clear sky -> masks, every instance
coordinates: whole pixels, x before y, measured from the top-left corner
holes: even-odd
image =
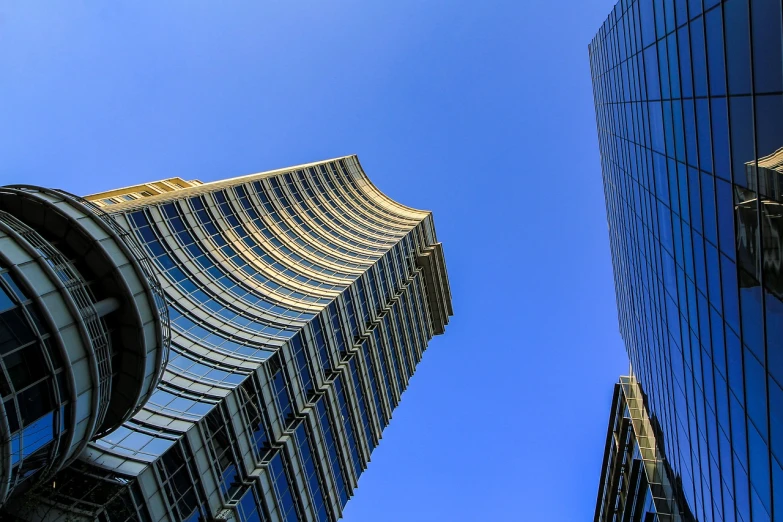
[[[445,335],[433,340],[344,514],[346,522],[583,521],[592,519],[613,383],[629,368],[618,332],[588,60],[587,45],[614,4],[614,0],[521,0],[490,2],[448,0],[264,1],[58,1],[8,0],[0,3],[0,184],[27,183],[58,187],[82,194],[174,176],[208,181],[356,153],[376,186],[405,205],[432,210],[447,259],[455,313]]]

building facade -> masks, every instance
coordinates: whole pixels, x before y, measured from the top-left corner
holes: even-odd
[[[91,441],[76,462],[16,501],[7,503],[6,512],[25,520],[80,519],[110,521],[337,521],[433,335],[442,334],[453,310],[442,247],[437,240],[431,213],[407,208],[387,198],[370,183],[355,155],[334,160],[210,183],[175,178],[86,197],[95,212],[107,214],[137,241],[153,267],[163,292],[171,328],[170,353],[161,380],[147,401],[115,430]]]
[[[783,143],[783,19],[780,0],[622,0],[617,4],[589,46],[589,50],[620,327],[636,380],[641,386],[659,449],[678,484],[680,516],[706,521],[783,521],[783,309],[780,168]]]

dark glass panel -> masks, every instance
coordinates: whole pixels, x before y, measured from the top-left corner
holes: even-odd
[[[45,414],[53,410],[54,408],[50,386],[48,380],[43,380],[22,392],[17,395],[17,399],[19,404],[23,425],[28,425]]]
[[[726,49],[727,56],[729,93],[733,95],[740,94],[749,94],[751,89],[750,46],[748,0],[728,0],[724,5]]]
[[[9,272],[2,273],[2,278],[19,301],[23,301],[29,298],[29,297],[26,293],[22,291],[15,277]]]
[[[14,433],[19,430],[20,426],[19,421],[17,414],[17,410],[16,403],[14,399],[10,399],[6,401],[5,400],[4,405],[9,425],[10,433]]]
[[[671,99],[669,68],[667,57],[668,55],[667,50],[666,39],[657,42],[659,69],[660,79],[661,99]]]
[[[714,172],[716,176],[725,180],[731,181],[729,150],[728,111],[725,98],[711,98],[711,116],[714,164]]]
[[[734,214],[732,190],[732,186],[728,183],[720,179],[716,179],[716,189],[718,227],[720,242],[720,247],[723,253],[731,258],[735,258],[734,222],[733,221]]]
[[[640,0],[640,9],[641,31],[643,47],[646,47],[655,41],[656,34],[655,27],[655,20],[652,0]]]
[[[772,484],[773,492],[772,490],[773,505],[776,513],[783,508],[783,469],[777,459],[773,458],[772,461]]]
[[[701,189],[702,195],[703,231],[704,235],[708,240],[717,245],[717,220],[715,203],[714,184],[714,177],[703,173],[701,177]]]
[[[751,5],[755,93],[779,92],[783,90],[783,55],[781,51],[782,34],[781,29],[781,2],[777,0],[752,0]]]
[[[726,87],[723,46],[723,27],[720,9],[713,9],[705,14],[706,24],[707,47],[708,59],[710,91],[712,96],[718,96],[725,95]]]
[[[744,187],[748,187],[748,173],[756,159],[753,140],[754,136],[753,128],[752,101],[751,97],[730,97],[730,126],[733,182]]]
[[[17,307],[6,311],[0,314],[0,354],[4,354],[28,343],[34,340],[36,336],[34,331],[27,319],[21,308]]]
[[[757,209],[758,198],[755,192],[735,186],[734,193],[735,215],[737,232],[736,243],[736,252],[739,265],[756,279],[760,278],[760,266],[761,254],[760,250]]]
[[[764,157],[773,153],[783,146],[783,96],[779,95],[761,95],[755,97],[756,103],[756,134],[757,150],[759,161]],[[783,66],[778,66],[778,69],[783,69]]]
[[[668,179],[666,158],[663,155],[655,153],[654,156],[654,167],[653,172],[655,183],[655,191],[656,195],[664,204],[669,205]]]
[[[44,377],[49,372],[43,355],[41,346],[36,343],[27,346],[3,357],[3,362],[13,385],[16,390],[20,390]]]
[[[683,112],[685,129],[686,151],[688,165],[693,166],[698,166],[698,153],[696,135],[697,137],[696,120],[693,100],[683,100]]]
[[[669,75],[671,90],[671,98],[678,98],[681,96],[679,63],[678,54],[678,48],[676,38],[676,34],[672,33],[667,37],[667,44]]]
[[[769,449],[763,437],[753,426],[749,425],[748,430],[748,440],[750,467],[750,475],[753,488],[767,511],[770,509],[771,501],[770,496]],[[753,510],[754,516],[754,520],[758,520],[758,506],[756,503]]]
[[[10,296],[1,284],[0,286],[0,312],[4,312],[9,309],[14,307],[15,305]]]
[[[687,8],[688,0],[675,0],[676,25],[679,26],[687,22],[688,20],[688,15]]]
[[[661,103],[656,101],[657,102],[649,102],[649,117],[651,141],[653,150],[661,153],[661,154],[665,153],[664,140],[664,132],[663,119],[661,109]]]
[[[742,349],[739,338],[730,330],[726,330],[726,347],[729,375],[729,385],[730,389],[739,400],[744,403],[744,381],[743,372]],[[732,416],[736,412],[732,412]]]
[[[780,334],[783,332],[783,302],[777,297],[765,291],[766,301],[766,335],[768,364],[770,373],[779,383],[783,383],[783,335]],[[770,399],[771,404],[779,404],[783,410],[783,401],[777,402]],[[783,459],[783,453],[780,453],[780,458]],[[774,411],[779,408],[773,408]],[[783,415],[783,411],[779,412]]]
[[[748,351],[745,351],[744,358],[746,393],[746,406],[748,415],[765,440],[767,437],[767,408],[766,385],[766,375],[764,370],[763,363],[759,361],[755,355]]]
[[[712,139],[710,131],[710,114],[709,101],[706,99],[696,99],[696,121],[698,137],[699,161],[699,166],[701,170],[708,172],[713,172],[712,161]]]
[[[721,281],[719,259],[719,255],[717,249],[709,242],[705,244],[706,263],[708,276],[709,292],[709,298],[711,303],[719,310],[721,309]]]
[[[707,83],[707,60],[705,50],[703,18],[699,18],[692,21],[690,25],[690,29],[693,76],[695,96],[705,96],[708,94]],[[690,15],[693,16],[693,10]]]
[[[779,297],[783,297],[783,206],[780,201],[761,200],[762,244],[762,266],[766,288]],[[767,169],[759,169],[760,173]]]
[[[742,333],[743,343],[750,348],[762,362],[764,358],[762,300],[761,289],[760,285],[752,276],[741,270],[740,273],[740,290]]]
[[[683,98],[693,97],[693,89],[691,63],[691,59],[689,43],[689,26],[685,25],[678,29],[678,42],[680,69],[680,75],[682,83],[682,94]]]
[[[783,456],[783,409],[774,405],[783,405],[783,389],[773,380],[768,380],[769,390],[769,403],[773,406],[770,410],[770,444],[772,452],[776,456]]]
[[[724,317],[727,323],[735,332],[739,332],[739,303],[736,264],[725,256],[721,259],[722,265],[721,275],[723,284],[724,306]]]

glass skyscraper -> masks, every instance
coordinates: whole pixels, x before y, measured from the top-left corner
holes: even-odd
[[[158,347],[145,358],[151,376],[145,382],[147,396],[128,384],[112,387],[122,399],[115,414],[109,401],[107,418],[65,465],[43,469],[5,503],[5,515],[28,520],[54,520],[58,517],[107,521],[337,521],[432,337],[443,333],[453,310],[442,245],[437,241],[431,213],[402,206],[382,194],[369,181],[355,155],[332,160],[210,183],[174,178],[79,198],[51,190],[119,233],[151,274],[145,292],[129,293],[148,308],[136,312],[142,324],[158,326],[147,333],[137,329],[133,348]],[[95,308],[108,318],[126,313],[115,292],[97,292]],[[130,363],[116,358],[109,375],[139,374]],[[15,309],[25,309],[24,293],[12,299]],[[50,232],[50,241],[57,246],[62,228]],[[76,253],[63,262],[78,267],[80,258]],[[5,267],[17,267],[16,259],[1,260]],[[13,446],[10,473],[17,473]],[[45,458],[57,458],[56,443]],[[85,276],[89,288],[94,277]]]
[[[781,181],[783,160],[783,17],[780,0],[622,0],[617,4],[589,46],[590,59],[620,327],[635,377],[643,393],[661,456],[672,471],[680,514],[649,515],[651,520],[750,521],[783,520],[783,234]]]

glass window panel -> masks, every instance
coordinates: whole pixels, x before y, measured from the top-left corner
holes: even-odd
[[[717,177],[730,181],[729,135],[728,122],[728,111],[725,98],[711,98],[711,113],[714,165],[714,172]]]
[[[720,179],[716,179],[718,214],[717,216],[721,251],[731,258],[735,258],[734,224],[733,220],[734,216],[732,189],[730,184]]]
[[[783,383],[783,335],[780,334],[783,332],[783,302],[775,296],[765,291],[766,301],[766,308],[767,348],[769,371],[778,382]],[[779,456],[783,459],[783,453]]]
[[[735,263],[724,256],[721,261],[722,263],[721,277],[723,283],[722,287],[724,298],[724,317],[729,325],[737,332],[739,331],[739,303],[737,277],[736,267]]]
[[[693,74],[695,96],[707,96],[707,60],[705,50],[703,18],[699,18],[692,21],[690,25],[690,34]],[[693,17],[693,11],[691,11],[691,17]]]
[[[48,368],[43,355],[42,348],[38,343],[34,343],[3,357],[3,362],[13,385],[16,390],[20,390],[44,377],[48,372]]]
[[[690,48],[689,43],[689,26],[685,25],[678,30],[678,42],[680,69],[680,76],[682,83],[682,98],[693,97],[693,91]]]
[[[689,15],[691,20],[692,20],[702,12],[702,0],[688,0]]]
[[[705,14],[707,43],[710,90],[711,95],[716,96],[725,95],[725,75],[723,45],[723,27],[720,9],[713,9]]]
[[[779,458],[783,455],[783,410],[775,405],[783,405],[783,389],[772,379],[768,380],[769,390],[769,401],[772,406],[770,409],[770,435],[771,447],[773,454]]]
[[[644,51],[644,58],[646,77],[647,95],[649,100],[659,100],[661,96],[658,65],[657,49],[654,45]]]
[[[724,5],[725,20],[726,56],[728,67],[728,75],[729,93],[733,95],[740,94],[749,94],[751,90],[750,45],[748,5],[748,0],[728,0]]]
[[[782,36],[781,29],[781,3],[773,0],[752,0],[751,4],[752,22],[752,29],[755,93],[779,92],[783,90],[783,73],[781,47]]]
[[[712,161],[712,139],[710,131],[710,114],[709,101],[706,99],[696,99],[696,110],[699,157],[699,166],[701,170],[708,172],[713,172]]]
[[[742,338],[745,345],[749,347],[760,360],[764,360],[762,301],[761,288],[756,280],[743,270],[740,274],[740,292],[742,331]]]
[[[686,147],[687,163],[692,166],[698,166],[698,152],[696,136],[697,136],[696,119],[693,100],[683,100],[683,110],[685,130],[685,139]]]
[[[0,284],[0,312],[3,312],[14,307],[15,305],[7,291]]]
[[[746,390],[747,397],[746,404],[748,415],[764,438],[766,439],[767,409],[766,384],[766,376],[763,365],[751,352],[745,351],[744,361]]]
[[[717,245],[717,220],[715,204],[714,183],[713,177],[707,174],[702,173],[701,180],[703,223],[703,231],[704,235],[708,240]]]
[[[783,147],[783,96],[779,95],[762,95],[756,97],[756,111],[757,133],[756,137],[758,157],[760,158],[769,155]],[[783,68],[779,65],[778,70]]]
[[[761,434],[751,425],[748,426],[748,440],[750,467],[750,475],[753,487],[765,509],[769,510],[771,505],[770,492],[769,450]],[[756,506],[754,506],[753,514],[756,514]]]
[[[646,47],[655,41],[656,36],[655,25],[655,20],[652,0],[640,0],[640,13],[642,42],[644,47]]]

